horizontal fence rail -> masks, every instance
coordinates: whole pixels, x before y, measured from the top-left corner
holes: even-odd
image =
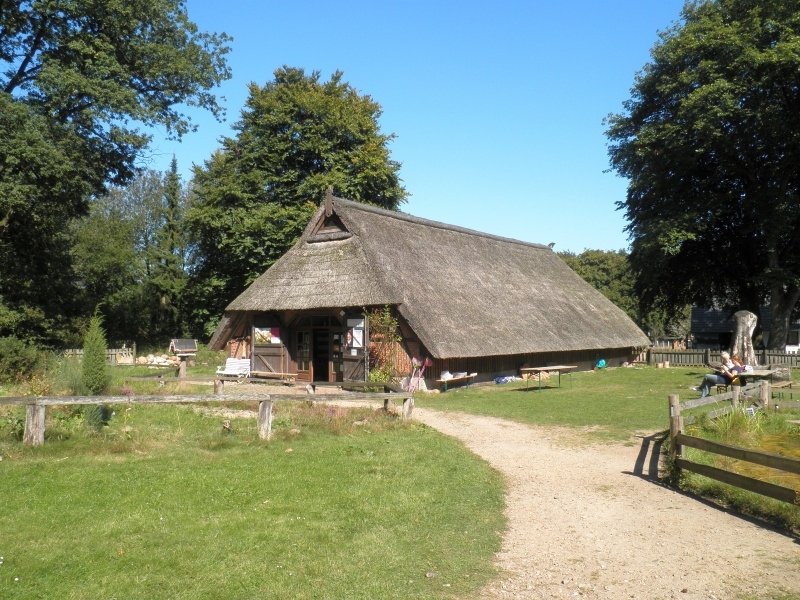
[[[800,491],[686,459],[685,448],[690,447],[706,452],[794,474],[800,474],[800,460],[783,456],[735,446],[684,434],[684,418],[681,413],[682,409],[694,408],[730,398],[732,405],[723,409],[711,412],[707,415],[712,418],[738,410],[737,401],[739,397],[739,390],[735,387],[733,392],[691,401],[681,404],[677,395],[669,395],[670,425],[670,457],[678,470],[687,470],[723,483],[794,505],[800,505]],[[760,388],[759,401],[760,407],[766,408],[771,398],[771,387],[768,381],[764,380],[746,389]]]
[[[396,400],[402,400],[401,418],[406,421],[412,417],[414,402],[413,395],[387,384],[373,384],[369,389],[384,387],[384,392],[365,391],[356,393],[338,394],[323,394],[313,393],[314,387],[309,395],[297,394],[278,394],[192,395],[84,396],[31,397],[0,398],[0,405],[25,405],[27,409],[23,442],[29,445],[38,446],[44,443],[46,412],[47,406],[76,405],[157,404],[211,403],[225,402],[258,401],[257,425],[260,438],[267,440],[271,438],[272,422],[272,405],[276,395],[282,400],[290,400],[312,402],[341,402],[371,400],[383,400],[383,409],[388,412],[392,403]]]

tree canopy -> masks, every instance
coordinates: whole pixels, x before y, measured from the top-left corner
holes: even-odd
[[[625,211],[632,242],[630,259],[641,301],[648,307],[658,306],[673,311],[690,304],[744,308],[756,313],[762,302],[770,301],[773,317],[770,347],[783,346],[791,313],[800,298],[800,88],[800,0],[707,0],[686,3],[680,22],[663,32],[642,72],[637,75],[623,112],[607,117],[611,169],[629,180],[627,198],[617,206]]]
[[[284,67],[274,72],[274,79],[263,86],[252,84],[239,122],[234,125],[235,137],[222,139],[222,148],[194,172],[195,201],[187,217],[195,236],[199,259],[194,278],[206,283],[193,304],[208,312],[197,318],[208,323],[240,292],[292,246],[330,186],[338,196],[395,210],[408,196],[398,176],[400,164],[392,159],[388,146],[395,135],[382,133],[379,125],[380,105],[345,82],[341,72],[334,73],[328,81],[321,81],[319,71],[307,75],[303,69]]]
[[[124,184],[135,174],[135,161],[151,138],[139,128],[159,126],[176,139],[194,128],[189,118],[180,112],[180,106],[198,106],[220,117],[221,108],[210,90],[231,75],[225,61],[227,36],[199,32],[189,19],[183,0],[28,0],[0,5],[0,274],[0,334],[12,333],[40,341],[50,341],[64,330],[62,320],[82,309],[70,305],[72,280],[69,259],[68,224],[86,212],[90,197],[104,194],[107,184]]]

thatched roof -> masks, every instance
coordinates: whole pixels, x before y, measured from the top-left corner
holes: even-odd
[[[437,358],[451,358],[649,346],[649,339],[623,312],[574,273],[549,247],[495,236],[332,197],[327,209],[323,206],[315,214],[298,243],[227,307],[226,312],[299,310],[325,308],[395,305],[430,353]]]

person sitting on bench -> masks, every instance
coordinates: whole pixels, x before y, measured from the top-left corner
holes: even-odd
[[[734,369],[736,365],[732,362],[728,352],[721,353],[722,362],[722,366],[716,373],[705,375],[703,380],[699,388],[692,388],[701,392],[701,398],[704,398],[710,394],[712,386],[721,385],[727,386],[731,384],[738,374]]]

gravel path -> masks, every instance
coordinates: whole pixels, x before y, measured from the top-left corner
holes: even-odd
[[[479,593],[482,598],[538,599],[542,598],[667,599],[800,598],[800,540],[665,487],[657,483],[657,440],[651,437],[635,438],[634,443],[585,446],[577,442],[574,430],[534,427],[493,418],[415,408],[413,418],[456,438],[506,476],[509,488],[506,511],[510,525],[497,560],[502,576]]]

